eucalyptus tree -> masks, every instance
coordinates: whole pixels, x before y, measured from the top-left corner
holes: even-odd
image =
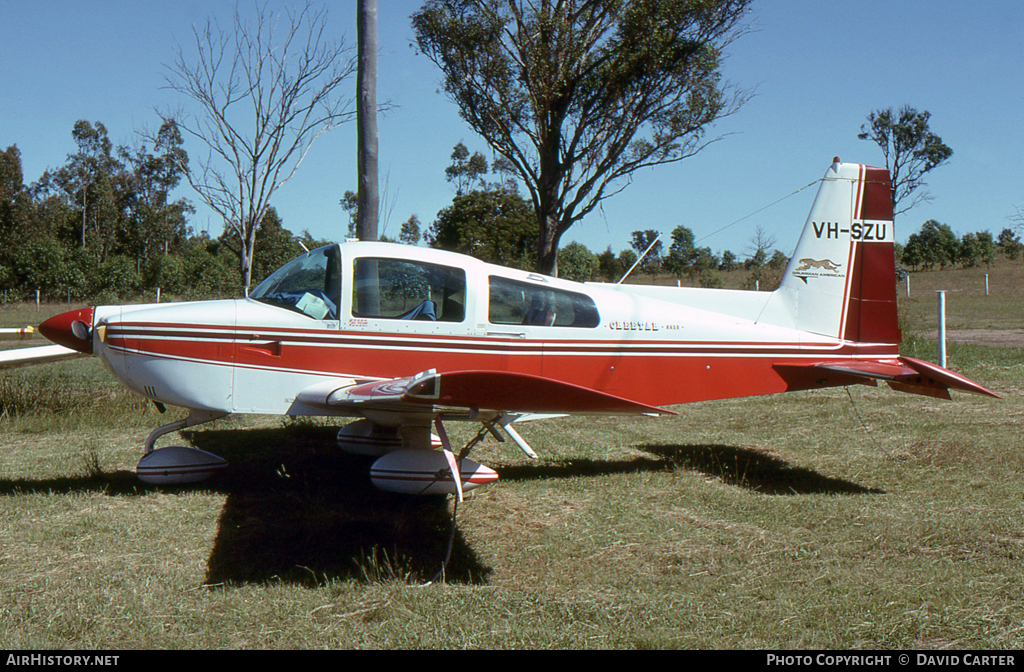
[[[24,186],[20,151],[16,145],[11,145],[4,151],[0,153],[0,241],[6,248],[8,235],[17,235],[19,229],[24,229],[31,210],[31,199],[28,189]]]
[[[538,232],[536,219],[529,202],[520,195],[514,181],[503,179],[505,168],[497,161],[490,168],[486,159],[479,151],[471,154],[463,143],[458,142],[451,153],[452,164],[445,169],[446,180],[455,185],[456,193],[451,205],[438,212],[435,220],[423,236],[427,244],[433,247],[472,255],[485,261],[525,269],[532,268]],[[493,170],[500,178],[495,181],[487,180],[488,171]]]
[[[690,228],[680,224],[672,230],[671,235],[672,242],[669,248],[669,252],[664,261],[665,270],[680,277],[685,273],[689,272],[697,256],[697,249],[695,245],[695,237],[693,232]]]
[[[588,282],[594,279],[599,273],[599,263],[597,255],[593,254],[585,245],[577,242],[571,242],[559,250],[559,263],[560,277],[577,282]]]
[[[286,9],[283,15],[258,5],[251,21],[234,9],[232,30],[227,31],[208,20],[203,28],[194,28],[194,54],[187,54],[180,46],[167,76],[168,86],[192,101],[199,111],[193,116],[163,113],[164,121],[175,120],[185,134],[196,139],[209,150],[206,157],[195,159],[185,176],[202,201],[222,217],[227,231],[238,240],[241,277],[246,292],[250,284],[257,231],[277,190],[293,177],[316,139],[352,117],[351,98],[340,93],[341,86],[356,69],[351,50],[342,40],[330,40],[325,9],[315,9],[308,4],[298,9]]]
[[[930,269],[936,264],[943,268],[956,262],[959,257],[960,249],[960,242],[949,226],[933,219],[925,222],[922,226],[920,231],[909,236],[902,255],[902,262],[916,269],[920,267]]]
[[[526,269],[532,266],[532,251],[535,247],[537,235],[537,224],[529,203],[515,191],[500,189],[474,190],[454,197],[451,205],[438,212],[435,220],[426,233],[425,238],[429,246],[470,255],[490,263]]]
[[[598,273],[603,280],[609,282],[613,282],[619,279],[624,271],[621,267],[615,254],[610,245],[604,251],[596,255],[598,263]]]
[[[79,243],[82,249],[86,249],[89,221],[101,249],[99,256],[104,256],[102,240],[110,238],[111,220],[115,218],[118,209],[115,188],[119,175],[125,169],[113,153],[114,146],[103,123],[79,120],[73,125],[72,136],[79,151],[68,155],[66,164],[57,170],[45,172],[39,182],[41,191],[61,193],[68,204],[80,210]]]
[[[659,232],[652,229],[642,231],[638,230],[631,233],[631,246],[641,260],[640,267],[646,272],[653,276],[662,268],[662,245]]]
[[[1015,260],[1021,255],[1021,251],[1024,250],[1024,243],[1021,242],[1017,234],[1011,228],[1004,228],[998,236],[996,245],[999,249],[1008,259]]]
[[[622,190],[637,170],[689,158],[709,142],[707,130],[714,121],[738,109],[744,96],[722,83],[720,67],[724,48],[739,34],[751,0],[428,0],[412,18],[419,49],[443,71],[445,89],[465,120],[515,172],[528,191],[538,221],[537,270],[556,274],[558,245],[562,235],[606,198]]]
[[[27,233],[27,225],[31,215],[31,198],[28,190],[24,185],[20,151],[16,145],[12,145],[0,153],[0,288],[6,289],[13,282],[11,266],[13,254],[17,241]]]
[[[953,155],[953,150],[943,143],[941,138],[929,129],[930,112],[919,112],[908,105],[895,112],[891,107],[870,113],[858,136],[859,139],[873,141],[880,147],[891,179],[891,200],[894,215],[903,213],[923,202],[932,200],[925,187],[924,177],[927,173],[944,164]]]
[[[399,237],[399,242],[408,245],[417,245],[421,238],[421,225],[417,214],[412,214],[407,221],[402,224]]]
[[[464,143],[460,142],[455,145],[451,154],[452,164],[445,169],[446,180],[455,185],[457,195],[462,195],[475,189],[486,189],[488,185],[485,178],[490,169],[486,157],[479,152],[475,152],[471,155]]]
[[[125,246],[136,257],[137,265],[159,253],[165,255],[187,235],[186,215],[194,211],[193,204],[182,198],[171,201],[171,193],[181,182],[188,165],[188,157],[183,147],[183,136],[174,121],[162,124],[154,137],[152,149],[144,143],[119,149],[119,153],[127,168],[129,207]]]

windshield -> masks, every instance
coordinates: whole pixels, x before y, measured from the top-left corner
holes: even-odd
[[[328,320],[337,320],[341,291],[340,266],[340,252],[337,245],[328,245],[301,255],[284,266],[265,279],[250,293],[248,297],[258,301],[298,312],[315,319]]]

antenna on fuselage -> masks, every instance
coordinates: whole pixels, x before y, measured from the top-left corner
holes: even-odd
[[[640,263],[660,239],[660,233],[630,268],[616,284],[621,284]]]

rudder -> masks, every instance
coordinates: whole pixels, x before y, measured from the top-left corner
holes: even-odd
[[[795,251],[785,271],[784,278],[759,321],[782,324],[813,333],[861,343],[900,343],[901,337],[897,322],[894,252],[894,230],[889,175],[887,169],[841,163],[836,158],[823,178]]]

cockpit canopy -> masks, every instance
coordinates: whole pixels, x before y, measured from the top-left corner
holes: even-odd
[[[465,323],[469,296],[476,292],[476,304],[482,312],[473,322],[480,323],[484,313],[489,324],[555,327],[595,328],[601,321],[595,301],[586,293],[559,286],[544,275],[524,274],[518,279],[493,273],[502,269],[473,267],[475,281],[450,253],[435,252],[436,259],[424,260],[425,252],[419,251],[400,258],[392,256],[393,250],[373,244],[346,258],[347,266],[344,273],[341,264],[342,249],[337,245],[328,245],[308,252],[291,261],[261,282],[249,295],[251,299],[297,312],[317,320],[339,320],[343,301],[343,276],[349,284],[350,304],[346,304],[346,319],[416,320],[438,322]]]
[[[338,245],[328,245],[311,251],[294,259],[266,278],[249,293],[249,297],[258,301],[292,310],[320,320],[338,320],[341,283],[340,252]]]

